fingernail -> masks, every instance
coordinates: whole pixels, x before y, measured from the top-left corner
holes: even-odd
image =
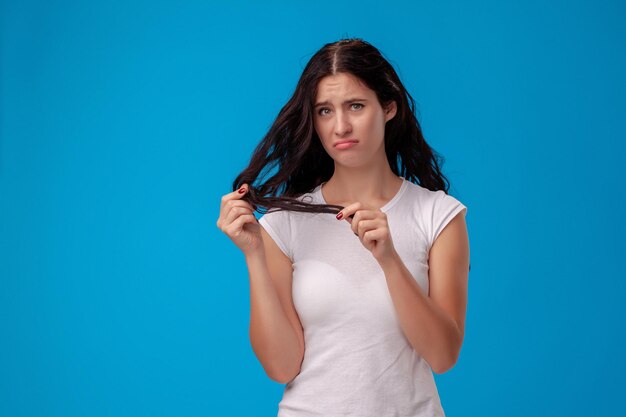
[[[343,214],[342,212],[339,212],[336,217],[339,221],[342,217],[343,215]]]
[[[241,194],[245,192],[245,188],[243,187],[242,187],[237,191]]]

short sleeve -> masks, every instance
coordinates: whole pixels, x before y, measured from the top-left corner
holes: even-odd
[[[461,211],[465,217],[468,208],[455,198],[447,194],[443,190],[438,190],[436,193],[433,206],[433,210],[431,214],[432,223],[430,225],[430,234],[429,239],[431,248],[439,235],[450,221]]]
[[[289,259],[293,261],[293,257],[291,241],[291,225],[289,211],[283,210],[274,211],[265,213],[259,220],[259,222],[281,250]]]

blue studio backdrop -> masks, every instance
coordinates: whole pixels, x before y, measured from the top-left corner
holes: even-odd
[[[417,104],[419,120],[428,143],[446,158],[442,170],[452,183],[450,193],[466,205],[471,257],[465,341],[456,367],[435,377],[446,416],[558,416],[623,415],[625,317],[625,195],[620,166],[625,156],[623,123],[626,115],[626,5],[617,1],[373,1],[324,3],[264,1],[23,1],[2,1],[0,5],[0,416],[275,416],[284,386],[267,378],[247,339],[250,307],[248,274],[243,255],[216,226],[221,200],[290,95],[308,59],[319,47],[343,37],[361,37],[380,49],[396,69]]]

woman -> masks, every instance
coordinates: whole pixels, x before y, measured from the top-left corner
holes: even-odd
[[[466,207],[448,193],[447,180],[440,171],[436,153],[426,143],[414,113],[414,102],[392,67],[376,48],[361,39],[346,39],[325,45],[308,62],[292,96],[254,153],[249,166],[234,180],[233,192],[223,196],[217,225],[244,252],[249,272],[251,299],[250,337],[253,350],[270,378],[287,384],[279,408],[278,417],[320,416],[444,416],[432,372],[443,373],[455,365],[463,342],[469,266],[469,245],[465,219]],[[265,181],[259,181],[262,170],[278,166],[276,173]],[[253,214],[259,206],[269,208],[258,221]]]

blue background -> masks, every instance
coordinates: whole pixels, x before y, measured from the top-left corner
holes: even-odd
[[[451,194],[467,205],[472,265],[464,347],[455,368],[435,378],[447,416],[551,416],[624,415],[625,333],[625,194],[622,182],[626,111],[626,5],[617,1],[520,1],[309,2],[74,1],[2,2],[0,80],[0,416],[275,416],[284,386],[266,377],[249,344],[249,283],[243,255],[216,226],[220,201],[293,90],[308,58],[324,44],[345,36],[360,37],[374,44],[388,58],[415,99],[426,139],[447,160],[442,168],[452,183]]]

